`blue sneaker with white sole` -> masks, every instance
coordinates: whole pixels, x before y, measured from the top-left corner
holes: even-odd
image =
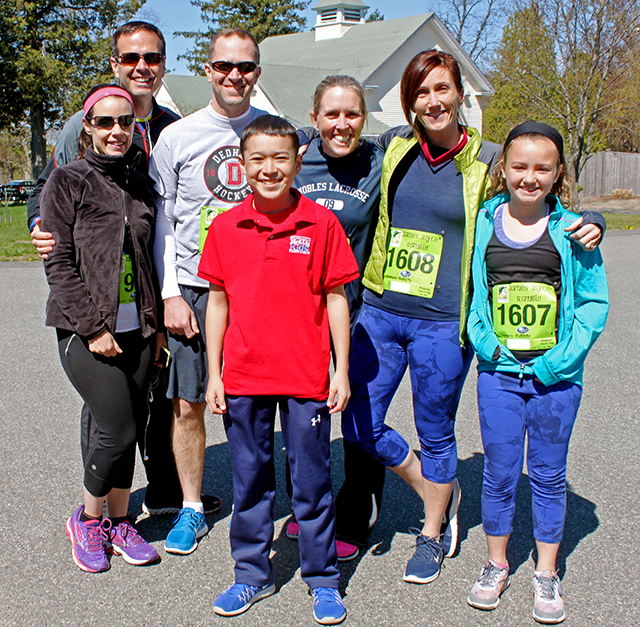
[[[419,530],[411,527],[410,532],[417,535],[415,549],[413,556],[408,561],[403,579],[407,582],[420,584],[424,584],[432,582],[439,576],[444,556],[443,548],[441,543],[437,538],[433,538],[422,535]]]
[[[208,532],[208,527],[203,514],[190,508],[183,508],[173,522],[174,526],[167,536],[165,543],[165,551],[175,554],[187,555],[196,550],[198,544],[198,540]]]
[[[334,588],[314,588],[308,592],[313,596],[313,617],[322,625],[336,625],[344,620],[347,616],[347,611],[339,592]]]
[[[235,583],[219,595],[214,604],[214,610],[216,614],[223,616],[234,616],[242,613],[248,610],[252,604],[275,593],[276,589],[273,583],[261,587],[253,586],[247,584]]]
[[[338,590],[333,588],[317,587],[310,590],[310,594],[312,594],[314,602],[314,617],[317,622],[324,625],[333,625],[341,623],[346,618],[346,609],[341,596]]]

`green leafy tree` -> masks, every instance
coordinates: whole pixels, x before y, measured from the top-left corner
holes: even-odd
[[[604,138],[598,125],[611,111],[610,95],[614,86],[629,68],[629,50],[637,39],[640,20],[640,0],[517,0],[516,10],[510,18],[499,49],[494,77],[495,94],[485,117],[487,136],[502,141],[513,124],[529,118],[547,121],[559,128],[565,137],[566,156],[572,175],[577,182],[588,155],[604,146]]]
[[[617,77],[611,88],[605,95],[604,101],[607,114],[596,124],[606,143],[606,149],[624,152],[640,152],[640,42],[636,40],[635,45],[630,47],[621,63],[621,71],[616,71]]]
[[[367,14],[365,21],[368,23],[372,22],[383,21],[385,20],[384,15],[378,10],[380,9],[375,9],[375,10]]]
[[[31,169],[29,143],[30,143],[30,133],[29,128],[25,125],[20,128],[10,130],[0,130],[0,183],[4,183],[14,179],[27,179],[31,178]]]
[[[191,0],[191,4],[200,8],[202,21],[209,27],[204,31],[195,31],[179,32],[174,34],[194,40],[194,48],[177,58],[187,60],[188,69],[197,74],[204,74],[204,64],[207,60],[209,43],[215,31],[225,28],[238,27],[250,32],[259,42],[270,36],[289,34],[303,31],[307,20],[298,13],[305,10],[309,1],[283,0],[276,2],[269,0]]]
[[[82,95],[90,85],[110,76],[108,60],[110,54],[109,37],[118,25],[133,16],[145,0],[4,0],[0,5],[0,50],[2,57],[0,63],[1,99],[0,104],[0,129],[19,128],[26,120],[31,130],[31,159],[33,176],[37,177],[42,170],[46,160],[46,129],[58,123],[78,106]]]
[[[548,93],[548,86],[553,85],[557,72],[555,56],[532,54],[531,50],[553,50],[554,45],[551,33],[547,29],[538,6],[534,5],[515,12],[511,17],[508,26],[504,29],[501,43],[498,47],[495,66],[490,76],[495,92],[490,101],[490,105],[483,113],[483,136],[490,141],[501,143],[505,140],[511,128],[528,118],[553,124],[558,121],[548,112],[547,103],[540,102],[546,89],[546,97],[552,99],[556,97],[556,93]],[[532,100],[531,89],[535,89],[537,97]],[[524,88],[522,82],[526,82],[529,75],[531,80]],[[518,76],[518,69],[522,72],[523,76]]]

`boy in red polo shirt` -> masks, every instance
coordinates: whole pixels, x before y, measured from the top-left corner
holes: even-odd
[[[282,433],[291,467],[293,487],[293,509],[300,526],[299,543],[302,576],[314,597],[314,616],[321,624],[337,624],[347,616],[338,588],[339,577],[335,541],[335,516],[330,477],[330,414],[344,410],[350,395],[348,376],[349,313],[343,285],[358,277],[358,268],[341,225],[331,211],[307,199],[290,187],[300,168],[297,133],[289,123],[276,116],[260,116],[243,131],[240,147],[242,168],[254,193],[239,205],[214,219],[210,226],[198,273],[211,284],[205,325],[209,371],[207,402],[212,413],[223,414],[232,462],[234,489],[234,508],[230,528],[230,542],[235,565],[235,583],[218,597],[213,608],[218,615],[231,616],[245,612],[251,604],[276,592],[269,557],[273,535],[273,507],[275,496],[275,479],[273,455],[275,413],[279,406]],[[335,350],[335,373],[329,382],[330,340]]]

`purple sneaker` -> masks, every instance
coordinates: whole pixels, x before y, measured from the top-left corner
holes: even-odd
[[[87,572],[100,572],[108,570],[110,566],[103,543],[108,538],[107,531],[110,527],[110,522],[107,518],[103,521],[93,520],[85,523],[80,520],[80,514],[85,510],[82,504],[67,521],[65,526],[67,535],[72,544],[72,555],[74,561],[79,568]]]
[[[144,565],[158,560],[158,555],[156,549],[142,538],[134,526],[127,519],[108,531],[109,539],[113,553],[117,555],[121,555],[126,562],[133,565]]]

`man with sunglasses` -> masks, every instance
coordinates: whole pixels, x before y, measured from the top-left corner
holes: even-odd
[[[121,26],[114,33],[111,40],[112,48],[111,66],[118,83],[132,95],[135,114],[133,144],[143,155],[139,165],[146,173],[151,151],[163,129],[180,118],[175,113],[158,105],[153,96],[160,86],[165,70],[165,40],[161,31],[154,25],[141,21],[132,21]],[[144,434],[139,441],[148,481],[143,510],[150,514],[178,513],[182,506],[182,491],[173,459],[170,436],[172,416],[171,404],[167,399],[160,379],[153,378],[152,386],[157,388],[151,399],[151,418]],[[79,111],[67,121],[49,161],[28,201],[28,222],[34,245],[44,259],[55,244],[51,233],[40,231],[39,195],[51,172],[57,167],[75,160],[78,149],[78,139],[82,132],[83,111]],[[82,409],[82,448],[85,455],[97,435],[94,422],[87,408]],[[202,495],[207,514],[220,508],[220,498],[210,495]],[[92,123],[113,129],[113,117],[102,120],[94,119]],[[157,376],[164,377],[160,371]]]
[[[208,532],[199,497],[203,473],[205,450],[205,398],[207,386],[207,368],[204,332],[209,283],[196,275],[209,223],[216,216],[240,203],[251,192],[239,163],[240,136],[245,127],[257,117],[267,112],[250,107],[250,97],[260,74],[258,46],[254,38],[243,29],[229,28],[218,32],[211,41],[205,70],[214,95],[208,106],[177,122],[163,131],[151,157],[150,174],[160,197],[156,225],[156,240],[154,254],[164,302],[164,317],[172,359],[168,395],[173,398],[174,418],[173,447],[184,496],[183,508],[165,543],[165,551],[186,555],[197,549],[198,539]]]
[[[151,150],[162,130],[180,117],[174,113],[158,105],[153,96],[161,84],[165,71],[165,40],[161,31],[154,25],[141,21],[133,21],[120,26],[114,33],[111,40],[112,48],[111,65],[116,81],[130,93],[134,102],[136,118],[133,141],[135,147],[146,154],[142,162],[147,167]],[[80,110],[69,119],[59,137],[51,157],[39,179],[28,201],[28,224],[32,234],[33,242],[41,256],[51,252],[52,241],[50,234],[39,231],[39,195],[51,172],[57,167],[75,160],[78,148],[78,139],[81,135],[83,114]]]

